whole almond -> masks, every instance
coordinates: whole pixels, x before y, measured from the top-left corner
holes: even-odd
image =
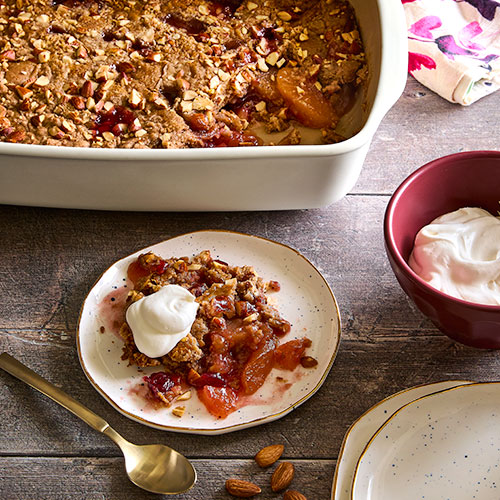
[[[262,489],[253,483],[247,481],[236,479],[227,479],[225,485],[226,489],[228,493],[236,497],[243,498],[248,498],[260,493]]]
[[[294,467],[292,463],[288,462],[281,462],[278,466],[274,472],[271,479],[271,488],[273,492],[278,492],[283,490],[287,488],[290,484],[294,476]]]
[[[284,493],[283,500],[307,500],[307,499],[304,495],[299,492],[295,490],[288,490]]]
[[[82,96],[86,98],[91,97],[94,95],[94,87],[92,82],[90,81],[85,81],[80,90],[81,97]]]
[[[276,462],[281,456],[284,450],[284,445],[271,445],[264,448],[259,451],[255,456],[255,460],[260,467],[268,467]]]

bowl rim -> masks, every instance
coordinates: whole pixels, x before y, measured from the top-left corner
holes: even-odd
[[[392,229],[394,214],[397,209],[397,204],[405,192],[413,182],[422,177],[435,168],[450,164],[455,159],[467,160],[473,158],[478,160],[488,158],[496,158],[500,160],[500,151],[490,150],[479,150],[475,151],[458,152],[437,158],[425,164],[406,177],[393,193],[386,208],[384,219],[384,237],[386,249],[389,254],[403,271],[408,279],[415,285],[422,287],[431,295],[440,300],[449,302],[464,307],[478,311],[500,312],[500,305],[481,304],[457,298],[440,291],[433,287],[414,272],[401,254],[398,247],[395,242]]]

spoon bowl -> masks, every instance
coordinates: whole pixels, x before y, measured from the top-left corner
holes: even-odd
[[[196,471],[189,461],[182,455],[171,448],[160,444],[146,445],[136,445],[126,440],[110,427],[104,430],[104,434],[111,438],[122,450],[125,460],[125,467],[127,475],[132,482],[143,489],[154,493],[165,494],[180,494],[190,489],[196,481]]]

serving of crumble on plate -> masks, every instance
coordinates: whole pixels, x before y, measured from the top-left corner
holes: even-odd
[[[305,401],[318,390],[332,366],[340,340],[340,319],[337,304],[329,285],[314,266],[299,253],[285,245],[254,236],[224,231],[201,231],[179,236],[139,251],[117,262],[103,274],[86,299],[81,311],[77,340],[80,360],[84,372],[96,389],[117,409],[128,417],[154,427],[172,431],[198,433],[223,433],[278,419]],[[192,348],[198,355],[184,363],[177,358],[150,360],[141,356],[127,338],[124,312],[131,297],[138,293],[128,270],[146,255],[165,256],[180,255],[188,258],[175,261],[179,264],[192,260],[196,268],[201,255],[206,263],[221,262],[214,267],[227,273],[226,262],[231,262],[230,271],[241,277],[239,298],[243,298],[243,292],[244,274],[256,285],[253,291],[280,284],[280,290],[268,294],[263,316],[268,320],[258,324],[267,334],[267,338],[281,345],[304,338],[311,339],[304,354],[318,362],[316,366],[305,367],[299,363],[291,371],[289,366],[274,364],[262,385],[241,390],[241,370],[236,378],[221,377],[230,388],[243,395],[238,407],[223,415],[218,414],[202,395],[205,384],[198,387],[194,382],[162,405],[151,396],[151,375],[165,371],[172,373],[177,369],[187,380],[190,370],[196,369],[203,376],[208,364],[198,362],[204,353],[198,344]],[[135,283],[142,282],[146,289],[162,279],[172,280],[177,271],[172,270],[155,276],[145,272],[142,280],[135,275]],[[201,298],[208,289],[206,281],[192,284],[194,294]],[[218,306],[222,295],[215,295],[217,304],[207,301],[203,307]],[[240,299],[239,310],[251,304]],[[204,325],[200,324],[191,331],[203,331]],[[229,320],[241,322],[252,313],[241,319],[233,317]],[[210,360],[214,363],[218,361],[212,351]],[[267,331],[263,324],[273,324]]]

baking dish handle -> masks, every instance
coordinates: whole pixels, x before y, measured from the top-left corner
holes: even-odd
[[[408,45],[406,19],[403,6],[401,0],[379,0],[381,29],[382,31],[382,48],[383,54],[381,68],[381,77],[385,78],[381,83],[382,90],[381,95],[385,96],[381,111],[384,116],[399,98],[403,92],[406,84],[408,72]]]

